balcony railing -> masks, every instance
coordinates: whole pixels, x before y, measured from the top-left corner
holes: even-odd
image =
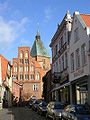
[[[56,84],[56,83],[60,83],[61,76],[60,72],[54,72],[52,75],[52,82]]]

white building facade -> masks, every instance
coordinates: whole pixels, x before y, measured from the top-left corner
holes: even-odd
[[[69,53],[69,72],[70,88],[70,97],[71,103],[82,104],[84,104],[87,100],[90,105],[90,15],[83,14],[79,14],[79,12],[75,12],[73,16],[72,28],[70,40]]]
[[[71,30],[72,20],[71,16],[69,12],[70,11],[68,11],[65,16],[61,23],[58,26],[58,28],[51,41],[50,46],[52,50],[52,79],[53,89],[51,90],[52,92],[52,98],[55,98],[56,101],[63,101],[61,102],[69,101],[70,98],[68,97],[70,97],[69,92],[69,80],[68,65],[68,51],[69,39]]]

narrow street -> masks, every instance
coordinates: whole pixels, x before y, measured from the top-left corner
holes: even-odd
[[[45,116],[41,116],[39,115],[35,112],[30,109],[29,109],[26,107],[16,107],[18,108],[13,108],[0,110],[0,120],[46,120]]]

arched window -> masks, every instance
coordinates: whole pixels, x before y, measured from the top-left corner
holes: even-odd
[[[36,80],[40,80],[40,73],[38,71],[36,74]]]

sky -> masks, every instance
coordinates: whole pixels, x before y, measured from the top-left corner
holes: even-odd
[[[56,31],[58,26],[64,17],[67,11],[69,10],[72,16],[75,11],[79,11],[80,13],[89,14],[90,14],[90,0],[0,0],[0,54],[1,54],[7,59],[12,62],[12,58],[17,58],[18,47],[23,46],[28,46],[31,48],[34,42],[37,31],[39,28],[41,39],[49,54],[51,57],[51,49],[49,46],[50,43],[52,38]]]

